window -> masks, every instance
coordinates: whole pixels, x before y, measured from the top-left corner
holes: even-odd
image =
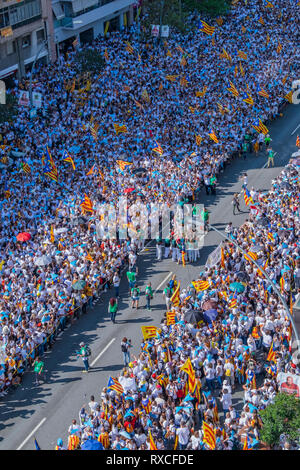
[[[10,41],[6,43],[6,49],[7,55],[9,55],[14,54],[16,49],[15,46],[15,41]]]
[[[30,46],[31,44],[31,36],[29,35],[25,36],[22,39],[22,48],[25,48]]]
[[[37,43],[39,44],[43,42],[45,38],[45,34],[44,29],[43,29],[36,31]]]

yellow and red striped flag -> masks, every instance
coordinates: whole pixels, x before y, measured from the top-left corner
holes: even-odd
[[[284,97],[288,102],[292,104],[293,102],[293,92],[291,91],[284,96]]]
[[[204,86],[202,91],[197,91],[196,93],[196,97],[203,97],[205,94],[207,90],[207,88],[208,87]]]
[[[86,175],[87,176],[95,174],[94,173],[95,165],[93,165],[91,169],[90,169]]]
[[[208,134],[211,139],[216,143],[219,143],[219,141],[214,131],[212,129],[211,132]]]
[[[210,286],[209,282],[207,281],[199,280],[197,281],[193,281],[192,284],[196,290],[197,292],[207,290]]]
[[[120,133],[127,133],[128,131],[126,125],[120,125],[116,123],[114,123],[114,128],[117,135]]]
[[[264,25],[265,24],[263,19],[261,16],[258,21],[261,25]]]
[[[89,212],[93,213],[93,205],[91,199],[85,194],[84,193],[84,197],[81,202],[80,205],[83,212]]]
[[[180,282],[178,282],[178,285],[176,289],[170,299],[170,300],[173,304],[174,306],[178,306],[180,302],[179,291],[180,293]]]
[[[195,135],[196,143],[199,147],[200,146],[202,141],[202,137],[199,135]]]
[[[153,151],[159,154],[159,155],[163,155],[163,150],[160,144],[156,141],[155,141],[157,145],[157,147],[153,148],[152,151]]]
[[[79,444],[80,440],[78,436],[76,435],[69,435],[68,440],[68,450],[75,450]]]
[[[240,50],[238,50],[238,57],[242,59],[247,60],[247,58],[248,58],[246,53]]]
[[[250,251],[246,254],[248,255],[244,254],[245,259],[251,262],[254,260],[255,262],[258,258],[258,255],[255,253]]]
[[[273,340],[269,350],[267,358],[267,361],[275,361],[276,357],[276,354],[273,349]]]
[[[109,59],[107,48],[106,47],[104,54],[105,59],[108,61]]]
[[[282,46],[280,42],[278,42],[277,50],[276,51],[278,55],[281,51],[282,49]]]
[[[208,35],[213,35],[215,31],[215,27],[209,25],[205,22],[202,20],[200,20],[199,31],[206,33]]]
[[[125,50],[131,54],[133,54],[134,50],[134,49],[131,44],[127,41],[125,42],[126,46],[125,49],[127,49]]]
[[[149,434],[150,446],[150,450],[158,450],[154,440],[151,433],[150,428],[149,430]]]
[[[238,91],[234,85],[230,80],[229,82],[230,86],[226,89],[229,91],[235,96],[237,97],[239,96],[239,92]]]
[[[189,357],[184,364],[179,369],[185,372],[186,372],[189,378],[189,390],[192,394],[194,392],[196,385],[196,381],[195,372],[190,359]]]
[[[298,135],[297,134],[296,145],[296,146],[300,147],[300,139]]]
[[[132,163],[130,162],[120,160],[116,160],[116,162],[121,170],[122,171],[124,171],[126,167],[132,165]]]
[[[175,82],[178,77],[178,75],[166,75],[166,77],[165,77],[168,81]]]
[[[100,126],[98,123],[94,122],[93,122],[91,126],[90,124],[90,130],[93,137],[97,142],[98,139],[98,130]]]
[[[51,243],[54,243],[55,239],[54,232],[54,225],[51,225],[50,230],[50,239]]]
[[[167,324],[168,326],[174,324],[175,324],[175,319],[176,315],[175,312],[169,311],[167,312],[166,313]]]
[[[203,442],[206,442],[212,451],[213,450],[214,450],[216,446],[216,437],[214,431],[214,430],[209,424],[204,421],[203,420],[202,427],[204,436],[203,438]]]
[[[159,334],[161,330],[158,328],[154,326],[141,326],[142,333],[145,341],[146,340],[147,340],[157,336],[157,334]]]

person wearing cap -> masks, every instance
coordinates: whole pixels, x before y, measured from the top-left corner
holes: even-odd
[[[57,445],[55,446],[55,450],[68,450],[64,447],[63,446],[63,441],[60,437],[58,440],[57,438]]]

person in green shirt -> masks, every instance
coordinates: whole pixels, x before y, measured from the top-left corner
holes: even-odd
[[[110,312],[112,322],[115,323],[115,319],[118,307],[118,303],[116,298],[112,297],[109,302],[108,311],[109,314]]]
[[[131,290],[132,308],[134,308],[134,305],[138,310],[139,304],[139,300],[140,290],[137,285],[136,282],[134,286]]]
[[[270,166],[270,162],[274,168],[274,152],[271,147],[269,150],[268,148],[268,157],[267,168],[271,167]]]
[[[146,304],[147,310],[151,311],[151,309],[150,302],[152,298],[153,300],[153,292],[151,284],[151,282],[148,282],[145,290],[146,300],[147,303]]]
[[[129,284],[129,292],[131,292],[131,289],[134,287],[136,279],[136,273],[134,272],[129,271],[126,273]]]
[[[268,154],[268,150],[271,140],[270,136],[271,135],[267,134],[264,140],[265,141],[266,149],[266,150]]]
[[[208,231],[209,229],[208,230],[209,218],[209,212],[205,207],[201,212],[201,216],[202,220],[204,223],[204,231]]]
[[[216,189],[217,179],[215,175],[211,175],[210,177],[210,181],[211,193],[214,195],[216,195]]]
[[[40,382],[39,377],[41,377],[42,374],[44,369],[44,362],[40,360],[39,356],[37,356],[33,364],[35,375],[35,384],[38,385],[39,385]]]

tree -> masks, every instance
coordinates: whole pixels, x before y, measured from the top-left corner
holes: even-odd
[[[199,13],[203,13],[213,17],[226,14],[230,7],[230,0],[183,0],[186,8],[190,11],[198,11]]]
[[[148,29],[151,24],[162,25],[168,25],[172,27],[181,32],[186,32],[188,29],[186,20],[188,12],[184,8],[182,0],[145,0],[143,4],[146,14],[143,21]]]
[[[300,420],[300,401],[292,395],[289,395],[285,393],[279,393],[275,398],[274,403],[266,407],[267,408],[259,413],[263,422],[263,426],[260,433],[260,439],[273,447],[275,445],[279,443],[279,438],[281,434],[285,434],[291,440],[299,440]]]
[[[7,93],[6,94],[6,103],[4,104],[0,104],[0,123],[8,122],[12,121],[14,117],[17,113],[17,99],[14,95]]]
[[[77,73],[82,74],[89,72],[94,73],[99,73],[101,69],[105,66],[105,61],[100,53],[95,49],[90,49],[88,48],[77,52],[74,62]]]

